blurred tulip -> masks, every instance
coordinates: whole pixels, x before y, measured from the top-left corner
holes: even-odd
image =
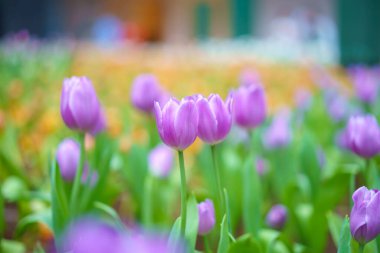
[[[304,111],[306,111],[310,106],[312,101],[312,97],[311,93],[307,90],[303,89],[298,89],[295,94],[295,100],[296,106],[299,110]]]
[[[59,144],[56,155],[57,162],[59,166],[60,171],[62,178],[66,181],[73,181],[75,177],[77,168],[79,163],[80,155],[80,147],[78,143],[74,140],[72,139],[65,139]]]
[[[345,97],[340,94],[337,91],[329,89],[331,90],[326,90],[324,94],[324,100],[327,111],[330,117],[333,121],[338,122],[344,120],[349,116],[351,108],[350,109],[349,103]]]
[[[274,118],[271,124],[268,128],[264,134],[264,140],[263,138],[264,146],[268,149],[272,149],[285,147],[290,143],[292,138],[292,134],[290,125],[288,112],[279,112]]]
[[[122,246],[122,237],[120,233],[113,227],[105,223],[93,218],[86,218],[76,222],[69,228],[64,237],[64,244],[62,247],[65,249],[61,252],[84,253],[102,253],[106,252],[113,253],[117,253],[121,252]]]
[[[380,194],[378,190],[369,190],[363,186],[356,190],[353,194],[352,198],[354,203],[350,216],[350,227],[351,233],[354,239],[360,243],[364,244],[372,240],[378,236],[380,232],[380,214],[379,210],[380,206]]]
[[[278,204],[280,205],[276,205],[271,208],[266,217],[266,222],[269,227],[279,230],[281,230],[284,226],[287,220],[287,210],[285,206]]]
[[[154,75],[148,74],[141,74],[133,81],[131,93],[131,100],[133,105],[138,109],[144,112],[149,113],[153,112],[155,102],[158,101],[163,100],[166,95],[161,89],[158,81]]]
[[[198,110],[199,115],[198,132],[198,136],[205,142],[209,144],[213,145],[220,142],[225,139],[230,130],[231,130],[232,120],[230,109],[230,100],[225,102],[216,94],[212,94],[206,99],[202,97],[196,103]]]
[[[149,167],[152,174],[158,177],[159,177],[163,178],[168,176],[171,171],[173,167],[174,159],[174,155],[173,150],[166,146],[167,145],[159,144],[149,153],[148,160]]]
[[[372,103],[376,100],[378,96],[379,80],[376,74],[375,70],[361,66],[360,66],[352,68],[348,70],[351,76],[357,97],[363,102],[368,103]]]
[[[268,170],[267,162],[264,158],[260,157],[256,157],[255,163],[255,167],[257,172],[260,176],[263,176]]]
[[[105,126],[105,122],[100,103],[90,80],[85,77],[72,77],[64,80],[61,96],[61,116],[67,127],[84,132],[97,133],[103,130]]]
[[[261,82],[259,74],[255,71],[251,69],[246,69],[242,71],[239,78],[240,84],[242,86],[259,85],[261,84]]]
[[[185,98],[180,102],[174,99],[170,99],[162,109],[158,102],[155,103],[155,109],[156,121],[159,134],[163,142],[167,145],[175,149],[180,150],[184,150],[194,142],[197,136],[198,132],[198,112],[195,101],[190,98]]]
[[[235,91],[233,95],[233,115],[236,123],[240,126],[246,128],[254,128],[261,124],[265,120],[267,112],[265,94],[263,88],[260,86],[252,85],[248,87],[244,86]]]
[[[352,152],[364,158],[370,158],[376,155],[380,152],[380,130],[377,121],[375,117],[371,115],[366,115],[364,116],[354,116],[350,117],[348,124],[344,133],[344,138],[343,142],[347,145]]]
[[[198,233],[199,235],[203,235],[207,234],[214,228],[215,224],[215,213],[214,206],[213,202],[209,199],[206,199],[205,201],[198,204],[198,212],[199,218]]]

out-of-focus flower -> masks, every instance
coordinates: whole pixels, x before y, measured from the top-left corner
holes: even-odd
[[[61,96],[61,104],[60,109],[62,118],[66,125],[68,127],[72,129],[95,134],[103,130],[105,126],[105,121],[101,106],[91,82],[87,77],[72,77],[64,80]]]
[[[267,162],[264,158],[260,157],[256,157],[255,163],[255,167],[257,172],[260,176],[263,176],[268,170]]]
[[[268,128],[264,134],[263,144],[267,149],[271,149],[280,148],[287,146],[290,142],[292,138],[292,134],[290,126],[289,112],[283,111],[275,115],[275,116],[271,124]]]
[[[310,106],[312,101],[312,97],[309,91],[305,89],[298,89],[295,94],[295,100],[296,106],[299,110],[304,111],[306,111]]]
[[[149,168],[152,174],[158,177],[159,177],[163,178],[168,176],[173,167],[174,158],[174,154],[172,149],[171,149],[165,145],[161,144],[160,144],[154,148],[149,154],[148,159]]]
[[[198,112],[195,101],[190,98],[185,98],[180,102],[174,99],[170,99],[162,109],[158,102],[155,103],[155,113],[157,126],[159,134],[163,142],[167,145],[175,149],[180,150],[184,150],[194,142],[197,136],[198,132]]]
[[[162,102],[166,96],[166,94],[161,89],[159,83],[157,79],[154,75],[148,74],[141,74],[133,81],[131,93],[131,100],[133,105],[138,109],[147,113],[153,112],[155,101]]]
[[[231,110],[230,105],[230,100],[225,102],[216,94],[211,94],[208,99],[203,98],[203,97],[198,100],[196,104],[198,109],[199,116],[198,131],[198,136],[205,142],[213,145],[220,142],[225,139],[231,128],[232,122]]]
[[[266,222],[269,227],[279,230],[281,230],[284,226],[287,220],[287,210],[285,206],[278,204],[279,205],[275,205],[271,208],[266,217]]]
[[[331,119],[337,122],[344,120],[349,116],[351,109],[348,102],[346,98],[340,94],[337,90],[329,89],[325,91],[324,96],[324,100],[327,111]]]
[[[59,145],[57,150],[56,157],[59,167],[62,178],[66,181],[70,181],[74,180],[79,162],[80,156],[80,147],[78,143],[74,140],[72,139],[64,139]]]
[[[215,213],[214,206],[213,202],[209,199],[206,199],[206,200],[198,204],[198,213],[199,217],[198,234],[203,235],[207,234],[214,228],[215,224]]]
[[[366,158],[370,158],[376,155],[380,152],[380,130],[377,121],[375,117],[371,115],[366,115],[364,116],[354,116],[350,117],[348,124],[346,128],[343,136],[344,140],[343,141],[346,146],[354,153],[362,157]]]
[[[372,240],[377,237],[380,232],[380,214],[379,210],[380,206],[380,194],[378,190],[369,190],[363,186],[356,190],[353,194],[352,198],[354,203],[350,216],[350,227],[351,233],[355,240],[362,244],[366,243]]]
[[[366,103],[372,103],[376,100],[378,96],[379,80],[376,74],[376,71],[370,68],[367,68],[362,66],[358,66],[353,68],[349,70],[354,86],[356,94],[357,97],[362,101]]]
[[[64,237],[64,244],[62,247],[64,248],[63,252],[82,253],[102,253],[106,252],[113,253],[121,253],[123,242],[121,234],[116,229],[109,225],[93,218],[86,218],[76,222],[69,228]]]
[[[81,180],[82,184],[86,184],[89,179],[89,186],[93,187],[97,182],[98,180],[98,173],[97,171],[93,169],[91,170],[88,165],[89,164],[85,164],[84,166],[82,175]],[[89,177],[91,178],[88,178]]]
[[[233,109],[233,114],[235,122],[240,126],[246,128],[254,128],[261,124],[265,120],[267,112],[265,94],[263,88],[259,86],[252,85],[248,87],[243,86],[234,92],[233,97],[234,102],[232,107]]]
[[[242,71],[239,78],[240,84],[242,86],[259,85],[261,84],[260,76],[259,75],[255,70],[250,69],[246,69]]]

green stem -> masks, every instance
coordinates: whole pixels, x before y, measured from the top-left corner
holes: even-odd
[[[224,209],[225,205],[224,204],[225,202],[222,190],[220,174],[219,168],[218,168],[216,160],[216,147],[215,145],[211,145],[211,149],[213,166],[216,179],[217,186],[218,190],[218,194],[217,197],[220,209],[223,215],[225,211]]]
[[[350,193],[349,191],[349,201],[350,209],[352,209],[353,205],[352,195],[355,190],[355,176],[356,176],[353,172],[350,176],[349,189]]]
[[[181,231],[180,229],[182,238],[183,237],[185,236],[186,224],[187,209],[186,200],[186,194],[187,196],[186,187],[186,176],[185,171],[184,160],[183,151],[180,151],[179,149],[178,153],[180,169],[181,183]]]
[[[211,252],[209,242],[207,235],[205,235],[204,237],[203,235],[204,243],[204,247],[205,251],[203,252],[208,253],[209,253]]]
[[[74,181],[73,187],[70,198],[70,210],[72,217],[75,217],[78,211],[76,207],[78,204],[78,197],[80,190],[82,174],[83,174],[83,170],[85,158],[85,133],[80,133],[79,139],[80,141],[80,159],[76,173]]]
[[[358,253],[363,253],[364,251],[365,244],[359,244],[359,248]]]
[[[5,228],[5,221],[4,202],[3,200],[1,190],[0,193],[0,253],[2,253],[2,240]]]

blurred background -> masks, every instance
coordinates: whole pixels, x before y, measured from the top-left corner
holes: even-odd
[[[23,30],[28,31],[31,36],[48,39],[71,38],[96,42],[99,46],[121,45],[132,43],[160,43],[179,44],[217,42],[220,50],[242,46],[231,45],[231,39],[244,40],[251,51],[265,51],[265,57],[292,58],[308,55],[317,61],[328,63],[340,63],[347,65],[360,63],[375,64],[380,60],[380,35],[378,28],[380,24],[380,0],[364,0],[359,2],[354,0],[287,0],[137,0],[1,0],[0,5],[0,35],[4,37]]]

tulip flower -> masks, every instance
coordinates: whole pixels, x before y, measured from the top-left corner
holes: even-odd
[[[220,142],[225,139],[231,128],[232,123],[232,119],[230,109],[230,100],[225,102],[216,94],[211,94],[208,99],[202,98],[198,99],[196,103],[198,110],[199,115],[198,132],[198,136],[205,142],[212,145],[216,144]]]
[[[60,171],[62,178],[66,181],[73,181],[75,177],[79,162],[80,156],[80,147],[78,143],[74,140],[72,139],[65,139],[59,144],[56,155],[57,162],[59,166]]]
[[[266,174],[268,170],[267,162],[264,158],[260,157],[256,157],[255,162],[255,167],[258,174],[258,175],[262,176]]]
[[[246,69],[242,71],[239,78],[240,84],[242,86],[259,85],[260,85],[261,82],[259,74],[255,71],[250,69]]]
[[[268,226],[277,230],[281,230],[284,226],[287,220],[287,210],[285,206],[278,204],[280,205],[276,205],[271,208],[266,217],[266,222]]]
[[[199,218],[198,233],[200,235],[205,235],[207,234],[214,228],[215,224],[215,212],[213,203],[210,199],[206,199],[205,201],[198,204],[198,214]]]
[[[304,89],[300,89],[298,90],[297,90],[294,97],[297,108],[302,111],[305,111],[309,109],[312,101],[312,97],[309,90]]]
[[[363,245],[368,242],[372,240],[378,236],[380,232],[380,214],[379,210],[380,206],[380,194],[378,190],[370,190],[363,186],[358,189],[354,192],[352,197],[353,201],[353,207],[351,211],[350,218],[350,227],[351,233],[354,239]]]
[[[247,128],[254,128],[261,124],[265,120],[267,112],[265,95],[264,91],[262,87],[257,85],[252,85],[247,87],[243,86],[234,92],[233,97],[234,100],[232,108],[234,119],[237,124],[242,127]]]
[[[172,149],[171,149],[165,145],[161,144],[157,146],[149,153],[148,160],[149,167],[152,174],[158,177],[164,178],[168,176],[172,169],[173,168],[174,156]]]
[[[61,96],[61,103],[60,107],[62,119],[69,128],[83,132],[97,133],[103,130],[104,126],[104,116],[101,110],[101,106],[91,82],[87,77],[72,77],[64,80]]]
[[[374,70],[369,68],[361,67],[355,67],[351,69],[350,68],[349,72],[351,76],[357,97],[363,102],[368,103],[372,103],[376,100],[378,96],[379,80]]]
[[[289,117],[288,113],[286,112],[281,112],[275,116],[272,123],[267,130],[264,135],[264,145],[267,149],[271,149],[280,148],[287,146],[290,142],[292,138],[292,134],[290,126]]]
[[[344,133],[344,139],[343,143],[354,153],[364,158],[370,158],[376,155],[380,152],[380,129],[378,125],[377,121],[375,117],[371,115],[364,116],[352,116],[349,121]]]
[[[181,100],[181,103],[174,99],[170,99],[162,108],[157,101],[155,104],[155,111],[157,127],[161,138],[164,143],[169,146],[177,150],[184,150],[194,142],[197,136],[198,132],[198,111],[195,103],[193,99],[187,98]]]
[[[149,113],[153,112],[154,108],[155,102],[162,100],[165,94],[161,89],[158,81],[154,75],[148,74],[141,74],[133,81],[131,93],[131,100],[133,105],[138,109],[144,112]]]

